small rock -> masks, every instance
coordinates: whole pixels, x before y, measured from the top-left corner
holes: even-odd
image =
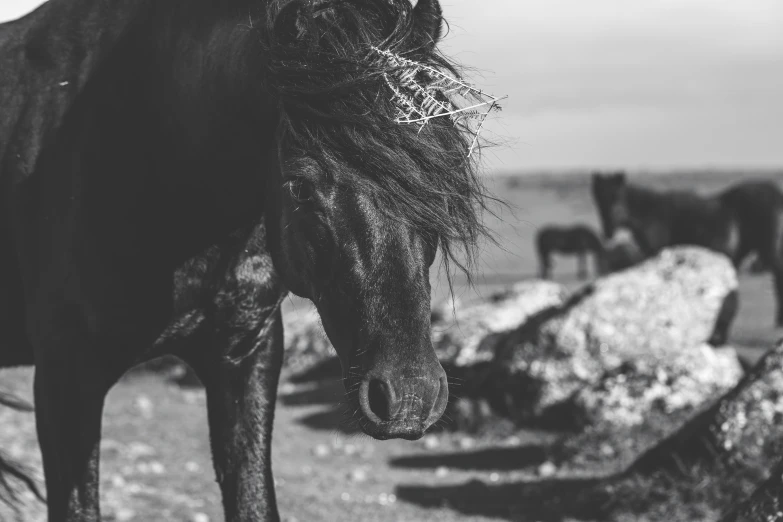
[[[117,522],[123,522],[131,520],[136,516],[136,512],[129,508],[120,508],[115,511],[115,517],[114,517]]]
[[[432,435],[427,435],[424,439],[424,445],[428,450],[432,450],[440,446],[440,442],[439,440],[436,436]]]
[[[475,445],[475,440],[469,437],[464,437],[459,440],[459,445],[461,449],[469,449],[474,447]]]
[[[498,473],[494,472],[490,474],[489,478],[490,482],[498,482],[500,477]]]
[[[350,494],[346,492],[342,492],[340,496],[341,500],[348,502],[351,498]]]
[[[440,466],[436,468],[435,472],[435,476],[439,478],[443,478],[449,474],[449,469],[444,466]]]
[[[349,476],[349,480],[356,482],[363,482],[367,480],[368,476],[367,470],[363,468],[357,468],[352,470]]]
[[[393,494],[380,493],[378,499],[379,504],[383,505],[387,505],[392,504],[396,502],[396,496]]]
[[[329,447],[324,444],[320,444],[316,445],[313,451],[314,455],[321,458],[328,456],[330,454],[330,450]]]
[[[140,457],[155,455],[156,451],[153,447],[141,442],[133,442],[128,445],[127,452],[127,456],[132,459]]]
[[[511,446],[517,446],[521,443],[521,439],[517,436],[509,436],[502,442],[506,445]]]
[[[541,464],[538,468],[538,472],[539,476],[544,477],[550,477],[554,475],[557,471],[557,467],[550,460]]]
[[[110,481],[111,485],[116,488],[122,488],[126,485],[126,481],[123,476],[116,474],[111,476]]]
[[[199,471],[200,471],[200,465],[197,463],[193,461],[189,461],[185,464],[185,468],[187,472],[191,473],[195,473]]]
[[[192,522],[209,522],[209,517],[208,515],[204,513],[199,512],[193,514],[192,519],[191,517]]]
[[[293,393],[296,391],[297,387],[295,384],[291,383],[282,383],[279,387],[279,394],[284,395],[288,395]]]

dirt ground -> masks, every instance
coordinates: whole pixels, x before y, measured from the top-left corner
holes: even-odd
[[[558,435],[539,432],[498,433],[478,438],[454,433],[431,434],[419,441],[374,441],[343,426],[338,406],[342,395],[341,382],[333,380],[317,384],[283,384],[275,424],[273,459],[280,510],[284,521],[450,521],[529,520],[523,509],[513,503],[514,489],[540,475],[554,474],[547,449]],[[106,521],[182,521],[203,522],[224,520],[209,457],[204,394],[200,388],[183,389],[156,375],[132,374],[115,387],[109,396],[104,419],[104,440],[102,448],[102,504]],[[489,220],[503,247],[485,246],[476,289],[468,290],[457,276],[456,294],[465,301],[536,273],[536,262],[531,246],[538,225],[583,222],[597,224],[584,177],[498,178],[493,189],[508,199],[515,212],[502,211],[499,220]],[[741,275],[741,309],[730,340],[750,359],[756,358],[782,333],[772,328],[774,303],[769,275]],[[40,471],[33,416],[0,409],[0,448]],[[707,192],[721,188],[741,174],[644,178],[659,186],[696,186]],[[32,373],[29,369],[0,370],[0,388],[31,398]],[[580,283],[574,280],[575,261],[563,259],[554,269],[557,279],[572,287]],[[43,520],[43,507],[32,502],[23,520]],[[444,278],[435,274],[435,300],[447,294]],[[6,512],[0,511],[0,521],[11,520]],[[286,307],[304,306],[291,300]]]
[[[401,491],[414,496],[432,486],[458,485],[474,480],[493,485],[514,479],[515,468],[531,468],[545,461],[541,445],[553,439],[545,434],[530,434],[529,438],[479,439],[444,432],[415,442],[395,441],[379,442],[341,426],[342,416],[337,406],[342,395],[341,382],[331,381],[318,387],[282,385],[281,402],[277,410],[273,451],[275,477],[281,514],[284,521],[449,521],[466,519],[445,500],[440,505],[424,507],[399,499]],[[179,521],[204,522],[222,520],[220,500],[209,457],[204,392],[200,389],[183,389],[152,374],[128,377],[110,392],[105,412],[101,470],[103,518],[108,521]],[[8,453],[40,470],[32,415],[5,411],[0,412],[0,444]],[[7,370],[2,373],[4,386],[27,398],[31,396],[32,372],[28,370]],[[31,502],[24,520],[42,520],[42,507]],[[471,515],[469,521],[509,520],[505,517]]]

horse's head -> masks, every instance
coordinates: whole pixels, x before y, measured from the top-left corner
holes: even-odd
[[[478,213],[485,199],[468,156],[471,138],[447,118],[436,118],[424,126],[394,122],[400,106],[393,99],[391,76],[399,72],[372,48],[388,48],[436,69],[448,68],[448,63],[433,50],[441,31],[440,8],[435,0],[420,0],[415,9],[405,0],[353,0],[310,2],[292,0],[274,17],[269,51],[271,84],[280,100],[281,121],[278,136],[279,175],[270,185],[267,215],[270,247],[278,271],[289,290],[314,301],[328,336],[340,357],[350,407],[364,431],[377,438],[418,438],[443,414],[448,398],[447,380],[430,341],[430,294],[429,271],[439,247],[445,261],[453,260],[455,245],[472,248],[482,231]]]
[[[444,411],[448,396],[447,380],[430,342],[430,286],[428,273],[436,253],[436,241],[385,209],[384,196],[372,187],[357,183],[360,174],[347,167],[328,173],[308,156],[299,156],[285,162],[283,184],[279,194],[282,200],[281,230],[277,264],[288,287],[296,294],[311,299],[316,305],[326,332],[341,359],[346,388],[362,416],[361,426],[370,434],[380,438],[418,438]]]
[[[628,227],[629,213],[626,196],[627,185],[625,173],[619,172],[606,174],[592,173],[592,193],[599,215],[605,239],[611,239],[619,228]]]

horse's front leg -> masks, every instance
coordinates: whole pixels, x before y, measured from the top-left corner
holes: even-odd
[[[203,358],[197,370],[206,387],[211,444],[216,475],[222,493],[226,522],[258,522],[279,520],[275,496],[271,462],[271,439],[277,388],[283,353],[283,333],[281,313],[278,309],[264,324],[260,336],[258,331],[248,332],[246,342],[256,344],[244,358],[235,362],[225,356],[208,363],[210,357]]]

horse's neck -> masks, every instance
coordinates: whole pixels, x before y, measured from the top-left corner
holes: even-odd
[[[663,220],[667,219],[670,212],[667,195],[664,193],[641,187],[628,186],[627,193],[628,209],[632,214],[636,214],[641,216]]]

